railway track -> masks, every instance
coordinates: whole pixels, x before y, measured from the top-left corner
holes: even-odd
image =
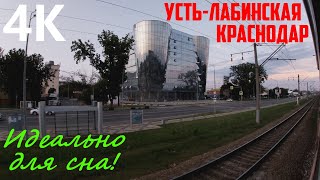
[[[319,99],[317,98],[309,102],[301,108],[295,112],[287,118],[276,125],[264,133],[252,140],[228,153],[202,166],[184,174],[178,177],[172,178],[175,180],[186,180],[201,179],[205,180],[220,179],[245,179],[255,171],[259,166],[265,160],[267,156],[271,154],[278,146],[290,133],[294,129],[310,110],[315,103]]]

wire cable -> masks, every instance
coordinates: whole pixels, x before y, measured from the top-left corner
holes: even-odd
[[[129,10],[135,12],[152,17],[166,22],[168,21],[165,19],[151,14],[138,10],[128,7],[113,3],[103,0],[97,0],[95,1],[103,3],[118,7]],[[170,23],[184,28],[189,30],[200,34],[210,39],[212,39],[217,40],[217,39],[213,37],[201,32],[190,28],[180,24],[178,23],[172,22]],[[239,48],[235,47],[230,44],[225,44],[235,49],[240,50]]]

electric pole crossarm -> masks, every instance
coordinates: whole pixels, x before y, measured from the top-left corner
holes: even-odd
[[[243,54],[244,55],[246,53],[250,53],[255,51],[242,51],[244,52],[235,53],[231,54],[231,61],[233,61],[233,56],[236,55],[241,54],[242,56],[242,60],[244,60]]]
[[[241,54],[255,52],[253,51],[243,51],[245,52],[234,53],[230,55],[236,55]]]
[[[297,59],[281,59],[277,58],[273,58],[269,60],[277,60],[290,61],[295,61]]]

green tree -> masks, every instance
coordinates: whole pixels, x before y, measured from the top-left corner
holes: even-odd
[[[51,88],[48,90],[48,94],[52,94],[56,92],[56,89],[55,88]]]
[[[18,101],[22,101],[23,87],[23,71],[25,51],[20,49],[19,50],[13,49],[6,54],[0,57],[0,86],[1,90],[8,94],[10,104],[12,105],[16,103],[16,97]],[[52,77],[54,77],[54,72],[50,71],[50,67],[45,65],[43,57],[39,54],[33,54],[27,57],[27,100],[37,101],[40,100],[43,89],[43,84],[47,85],[46,82]]]
[[[281,92],[280,96],[283,98],[290,96],[289,95],[288,91],[289,93],[289,89],[283,88],[281,88]]]
[[[268,95],[272,98],[277,98],[277,96],[275,92],[280,91],[281,93],[279,94],[280,98],[283,98],[288,97],[289,93],[288,92],[289,90],[285,88],[276,87],[270,91],[269,89],[269,94],[270,92],[272,93]]]
[[[278,89],[277,88],[273,89],[269,89],[268,95],[269,93],[269,98],[277,98],[276,94],[275,93],[275,89]]]
[[[199,75],[198,75],[200,80],[198,82],[198,88],[200,97],[204,97],[204,93],[206,90],[206,84],[207,72],[207,68],[205,63],[198,57],[197,59],[198,71],[197,71]]]
[[[153,51],[149,51],[148,55],[146,57],[145,61],[144,61],[140,63],[139,72],[139,79],[138,77],[139,83],[138,81],[139,90],[147,94],[149,94],[152,92],[156,92],[157,94],[157,98],[158,100],[159,93],[162,89],[165,81],[166,80],[165,75],[165,71],[166,67],[160,61]]]
[[[107,88],[106,90],[107,85],[108,81],[104,79],[100,79],[95,85],[94,87],[95,89],[95,98],[97,101],[101,101],[103,102],[108,101],[109,98],[108,93],[109,93]]]
[[[230,82],[229,84],[227,80],[220,88],[220,97],[225,99],[230,97],[231,96],[231,92],[230,88],[232,85]],[[227,77],[226,75],[225,77]]]
[[[230,77],[234,77],[233,78],[232,82],[234,82],[241,88],[244,93],[244,97],[249,98],[251,95],[256,96],[252,93],[255,92],[255,81],[256,83],[255,74],[255,64],[251,63],[244,63],[235,66],[231,66],[230,68],[231,72],[230,73]],[[268,77],[268,76],[264,67],[260,66],[259,67],[259,75],[262,81],[266,80]],[[261,91],[262,92],[264,88],[262,86]]]
[[[91,89],[91,85],[83,82],[84,81],[77,81],[73,79],[71,80],[66,82],[62,85],[60,86],[60,90],[59,92],[60,96],[64,97],[68,97],[68,95],[72,98],[76,97],[76,95],[72,93],[75,92],[82,92],[82,91],[87,89]],[[90,99],[90,94],[89,97]]]
[[[80,39],[72,42],[71,51],[75,53],[74,56],[76,63],[89,59],[92,66],[96,68],[99,73],[101,78],[105,81],[105,87],[101,87],[100,92],[106,94],[107,98],[113,106],[113,99],[118,96],[121,91],[121,86],[122,82],[126,80],[125,66],[128,62],[130,50],[134,41],[128,34],[124,37],[120,38],[111,31],[104,31],[98,35],[98,41],[102,48],[102,54],[96,53],[94,46],[90,41],[84,42]],[[124,79],[121,78],[124,77]]]
[[[189,72],[179,74],[178,79],[179,79],[185,83],[187,89],[192,90],[196,90],[197,84],[197,77],[198,79],[197,71],[187,71]]]

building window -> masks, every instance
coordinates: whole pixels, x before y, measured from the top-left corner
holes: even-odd
[[[176,55],[176,52],[174,52],[174,55]]]
[[[174,62],[176,62],[176,59],[174,59]]]
[[[174,40],[174,43],[176,43],[176,40]]]
[[[174,46],[174,49],[176,49],[176,46]]]

